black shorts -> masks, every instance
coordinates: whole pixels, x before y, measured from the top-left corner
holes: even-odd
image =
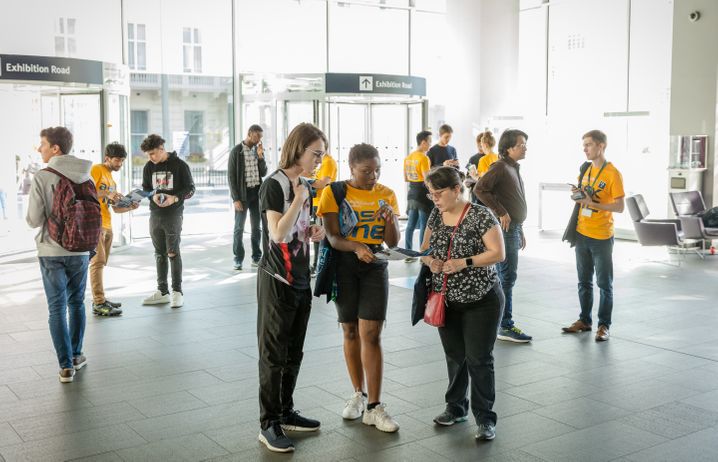
[[[338,288],[337,298],[335,302],[340,323],[357,322],[358,319],[380,321],[385,321],[388,301],[388,278],[387,261],[382,261],[371,263],[365,263],[359,260],[354,252],[338,252],[336,280]]]

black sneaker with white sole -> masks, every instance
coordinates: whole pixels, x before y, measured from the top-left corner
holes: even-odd
[[[269,424],[268,429],[261,429],[257,439],[266,446],[270,451],[284,453],[291,452],[295,449],[292,440],[287,437],[279,421],[275,421]]]
[[[114,302],[106,299],[105,302],[107,304],[113,307],[117,308],[121,308],[122,304],[121,302]]]
[[[300,415],[299,411],[293,411],[289,414],[281,418],[281,427],[286,431],[311,432],[316,431],[320,428],[320,422]]]
[[[456,423],[464,422],[468,420],[468,416],[466,415],[461,416],[457,416],[446,409],[444,412],[434,418],[433,420],[436,424],[444,426],[450,426]]]
[[[111,317],[114,316],[119,316],[123,313],[121,309],[116,307],[112,305],[106,301],[100,304],[93,304],[93,314],[100,316],[107,316]]]

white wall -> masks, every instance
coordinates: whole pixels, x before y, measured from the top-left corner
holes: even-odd
[[[0,53],[9,54],[55,56],[55,40],[57,24],[60,17],[76,19],[76,38],[77,50],[75,54],[62,56],[115,63],[122,63],[121,15],[121,0],[107,0],[97,1],[89,0],[49,1],[3,0],[0,18]]]
[[[718,63],[718,2],[711,0],[675,0],[673,19],[673,50],[671,98],[670,133],[674,135],[709,134],[708,170],[704,175],[704,192],[706,203],[715,205],[718,194],[718,178],[715,153],[716,131],[716,88]],[[689,21],[688,16],[691,11],[701,11],[701,19],[696,22]]]

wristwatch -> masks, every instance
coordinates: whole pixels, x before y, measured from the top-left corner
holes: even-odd
[[[470,258],[466,258],[465,261],[467,267],[473,267],[474,265],[474,263],[472,257],[468,257]]]

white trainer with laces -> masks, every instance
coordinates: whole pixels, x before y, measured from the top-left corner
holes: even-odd
[[[170,302],[170,294],[163,294],[158,290],[151,295],[143,300],[143,305],[165,304]]]
[[[364,413],[362,422],[367,425],[374,426],[379,430],[385,432],[395,432],[399,430],[399,425],[385,410],[386,405],[382,403],[370,410],[366,410]]]
[[[171,298],[170,307],[173,308],[178,308],[183,306],[183,294],[180,292],[174,292],[171,294]]]
[[[347,401],[344,409],[342,413],[342,417],[347,420],[354,420],[362,416],[365,410],[366,406],[366,399],[362,392],[358,391],[353,393],[349,400]]]

